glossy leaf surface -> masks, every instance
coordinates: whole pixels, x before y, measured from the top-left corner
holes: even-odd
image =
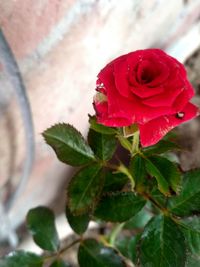
[[[107,195],[102,198],[94,214],[96,217],[106,221],[117,222],[121,222],[126,221],[132,217],[136,214],[142,209],[145,204],[145,200],[141,197],[140,196],[136,196],[133,192],[117,192],[112,194],[112,193]]]
[[[168,217],[162,215],[158,215],[160,216],[155,217],[149,222],[145,228],[141,238],[140,247],[140,256],[141,266],[148,267],[146,266],[159,267],[184,267],[186,259],[186,253],[185,240],[183,235],[178,226]]]
[[[171,211],[172,212],[177,215],[182,216],[191,215],[197,213],[199,213],[200,207],[200,170],[196,170],[194,171],[188,172],[184,175],[183,180],[183,184],[182,189],[179,195],[170,199],[169,202],[169,207]]]
[[[99,164],[93,164],[95,165],[88,166],[82,169],[76,174],[74,176],[70,182],[69,186],[68,187],[68,201],[70,210],[72,214],[77,215],[81,215],[86,213],[90,210],[94,208],[97,202],[103,186],[104,182],[104,178],[103,171],[101,171],[101,166],[97,165]]]
[[[59,247],[59,240],[57,232],[55,225],[55,219],[54,215],[52,211],[46,207],[44,207],[40,206],[30,210],[29,211],[27,215],[27,224],[28,228],[31,233],[36,244],[40,247],[46,250],[51,251],[57,251]]]
[[[84,233],[87,229],[90,219],[89,215],[86,213],[87,214],[78,215],[76,216],[71,213],[68,207],[66,209],[66,216],[69,224],[74,231],[76,233],[80,235]]]
[[[20,251],[16,251],[12,252],[0,260],[0,267],[42,267],[43,265],[43,261],[42,257],[30,252]]]
[[[82,242],[79,248],[78,255],[78,259],[80,267],[126,267],[126,265],[122,259],[113,248],[107,247],[104,246],[100,243],[93,239],[87,239]]]
[[[104,161],[109,160],[111,159],[116,149],[117,145],[117,141],[115,137],[111,135],[106,135],[101,133],[95,132],[96,131],[90,129],[88,136],[88,140],[89,144],[97,157]]]
[[[94,160],[95,159],[94,154],[90,147],[89,146],[85,141],[80,133],[72,126],[68,124],[59,124],[55,125],[43,132],[43,135],[46,142],[48,144],[53,148],[59,160],[70,165],[75,166],[80,166],[88,163]]]

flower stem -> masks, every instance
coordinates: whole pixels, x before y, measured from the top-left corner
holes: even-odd
[[[136,131],[133,136],[132,148],[131,153],[132,155],[138,153],[139,151],[139,131]]]

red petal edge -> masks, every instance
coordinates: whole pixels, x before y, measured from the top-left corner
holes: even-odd
[[[171,130],[177,126],[183,123],[196,117],[200,114],[200,112],[199,108],[191,103],[188,103],[181,112],[185,114],[183,118],[179,118],[176,114],[173,115],[163,116],[150,121],[148,123],[141,125],[139,125],[140,133],[140,138],[142,147],[145,147],[150,146],[155,144],[160,140]]]

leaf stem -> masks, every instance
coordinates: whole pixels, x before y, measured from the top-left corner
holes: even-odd
[[[132,146],[131,153],[132,155],[138,153],[139,151],[139,130],[135,132],[133,136]]]
[[[49,262],[47,261],[53,260],[58,258],[63,254],[70,248],[76,244],[82,241],[82,238],[80,238],[75,240],[67,246],[63,248],[56,253],[54,253],[50,255],[44,256],[43,260],[45,261],[43,262]]]
[[[113,229],[110,235],[110,239],[109,242],[112,247],[113,245],[114,247],[115,243],[117,237],[121,231],[125,223],[123,222],[124,223],[118,224],[113,228]]]

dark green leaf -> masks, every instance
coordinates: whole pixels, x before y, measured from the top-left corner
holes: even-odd
[[[173,191],[176,193],[179,193],[180,189],[181,179],[181,174],[176,164],[165,158],[158,156],[153,156],[149,158],[151,161],[156,167],[168,183]]]
[[[151,176],[156,178],[158,186],[158,188],[163,194],[167,196],[170,195],[169,185],[167,181],[163,175],[157,167],[157,166],[154,165],[149,159],[145,159],[146,163],[145,161],[145,166],[147,171]]]
[[[123,261],[121,257],[119,256],[115,250],[109,247],[106,247],[96,241],[97,240],[91,239],[87,239],[81,243],[78,253],[78,259],[80,267],[126,267],[126,265]]]
[[[127,184],[129,180],[127,176],[122,173],[116,173],[109,171],[108,170],[105,174],[105,180],[103,190],[103,192],[107,192],[118,191],[122,189],[125,185],[126,184]]]
[[[66,209],[66,216],[69,224],[74,231],[75,232],[80,235],[84,233],[87,229],[90,219],[89,215],[88,214],[78,215],[76,216],[71,213],[68,207]]]
[[[94,208],[99,198],[100,193],[101,193],[104,182],[104,173],[101,169],[101,166],[94,164],[95,165],[88,166],[80,170],[72,179],[68,187],[68,195],[69,207],[71,212],[76,215],[80,215],[84,214],[90,210]]]
[[[88,136],[88,140],[89,144],[93,150],[96,156],[104,161],[109,160],[111,159],[115,151],[117,146],[117,142],[115,137],[111,135],[107,135],[96,132],[94,130],[90,129]]]
[[[133,192],[115,192],[117,193],[112,193],[103,197],[100,202],[96,209],[94,214],[96,217],[106,221],[117,222],[121,222],[126,221],[132,217],[140,211],[145,204],[146,201],[141,197],[140,196],[136,196]]]
[[[30,252],[20,251],[16,251],[12,252],[0,260],[0,267],[42,267],[43,265],[43,261],[42,257]]]
[[[185,240],[183,235],[178,226],[168,217],[161,215],[158,216],[153,218],[146,226],[141,238],[140,245],[140,257],[141,265],[147,267],[147,266],[160,267],[184,267],[186,259],[186,253]]]
[[[182,226],[182,230],[184,234],[187,241],[187,244],[193,254],[198,254],[200,257],[200,217],[191,217],[186,219],[181,222]]]
[[[72,126],[68,124],[59,124],[55,125],[43,132],[43,137],[44,135],[45,140],[54,150],[59,160],[70,165],[74,166],[78,166],[86,164],[94,160],[95,160],[95,158],[93,152],[89,146],[88,146],[80,133]]]
[[[117,131],[116,130],[115,128],[105,126],[101,124],[98,124],[95,116],[90,116],[89,118],[90,128],[96,131],[97,132],[104,134],[113,135],[115,135]]]
[[[165,196],[158,190],[159,189],[154,187],[151,192],[151,196],[152,196],[154,200],[162,206],[165,207],[167,205],[168,197]]]
[[[196,213],[200,213],[200,170],[196,170],[194,171],[188,172],[184,175],[183,180],[183,186],[179,196],[174,197],[169,199],[169,205],[171,212],[172,212],[177,215],[182,216],[192,215]]]
[[[151,218],[152,216],[152,214],[151,214],[145,210],[145,209],[144,207],[141,211],[127,221],[124,226],[125,229],[140,229],[144,227]]]
[[[137,190],[141,191],[146,182],[146,179],[147,173],[145,169],[145,160],[139,155],[137,155],[131,159],[130,166],[130,171],[135,181]]]
[[[178,145],[177,144],[170,141],[165,140],[161,140],[160,142],[152,146],[151,146],[144,148],[143,147],[143,151],[146,156],[150,156],[156,154],[162,154],[173,150],[177,150],[180,149]]]
[[[62,260],[60,259],[56,260],[49,266],[52,267],[70,267],[70,265]]]
[[[137,234],[137,235],[130,237],[125,236],[120,238],[121,239],[116,240],[115,245],[116,247],[124,257],[129,259],[133,262],[136,263],[137,261],[138,251],[137,253],[137,248],[141,235],[142,234]]]
[[[33,236],[33,238],[36,244],[42,248],[49,251],[57,251],[59,247],[59,240],[55,225],[55,218],[53,212],[49,209],[45,207],[40,206],[30,210],[29,211],[27,215],[27,225],[29,230]]]
[[[129,258],[130,258],[132,262],[136,264],[138,260],[138,249],[139,243],[141,236],[141,234],[138,234],[132,237],[131,238],[129,242],[128,248],[128,252]]]

